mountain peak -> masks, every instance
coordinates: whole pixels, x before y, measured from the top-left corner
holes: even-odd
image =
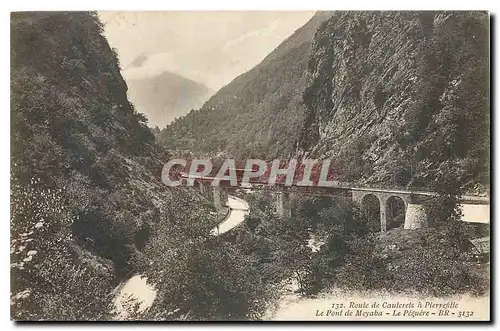
[[[192,109],[199,108],[214,92],[206,85],[165,69],[166,66],[164,61],[169,54],[160,54],[142,53],[127,66],[123,73],[128,85],[128,95],[135,106],[136,110],[146,115],[150,126],[164,127],[177,117],[185,115]]]

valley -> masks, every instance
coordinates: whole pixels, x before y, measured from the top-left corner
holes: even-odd
[[[220,27],[187,36],[208,38],[213,31],[220,33],[221,52],[210,57],[226,79],[235,54],[262,31],[281,31],[278,25],[301,24],[255,66],[216,91],[200,80],[202,70],[192,66],[184,71],[200,75],[192,79],[161,66],[171,53],[141,51],[122,69],[119,50],[112,48],[100,15],[95,12],[16,12],[11,14],[11,319],[23,321],[172,321],[357,320],[437,318],[441,319],[482,320],[489,319],[490,271],[490,175],[489,16],[487,12],[430,11],[422,12],[322,11],[302,14],[294,21],[283,13],[269,14],[270,25],[246,27],[256,13],[238,13],[235,25],[241,28],[241,37]],[[230,159],[239,174],[245,160],[257,160],[266,165],[281,165],[279,174],[266,170],[255,182],[212,184],[221,164]],[[330,186],[287,184],[286,178],[305,174],[304,168],[290,174],[284,168],[290,160],[306,161],[312,159],[331,164],[325,173],[312,169],[314,184],[322,177]],[[181,185],[167,185],[162,171],[166,162],[183,159],[172,172]],[[213,161],[214,169],[196,168],[193,178],[188,176],[193,160]],[[459,302],[455,318],[439,312],[447,301]],[[175,29],[165,29],[183,50],[191,40],[175,37]],[[364,307],[376,301],[387,303],[387,307]],[[437,306],[418,308],[417,303],[429,302]],[[269,184],[272,172],[278,184]],[[144,48],[152,41],[144,36]]]

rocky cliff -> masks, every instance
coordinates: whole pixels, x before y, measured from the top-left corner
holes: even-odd
[[[304,155],[321,158],[331,157],[338,165],[345,179],[380,185],[393,185],[434,186],[447,181],[469,186],[489,182],[489,58],[489,22],[487,13],[477,12],[337,12],[317,30],[308,66],[311,76],[304,90],[303,97],[307,110],[301,145]]]
[[[146,269],[148,258],[143,251],[150,241],[162,233],[161,247],[164,252],[166,244],[176,248],[202,233],[208,234],[213,225],[203,221],[210,208],[193,192],[187,189],[170,190],[161,182],[160,175],[166,155],[154,140],[154,136],[145,124],[145,118],[137,112],[127,98],[127,86],[121,75],[116,55],[102,34],[102,25],[94,12],[32,12],[11,14],[11,292],[12,319],[20,320],[95,320],[110,318],[111,290],[128,274]]]

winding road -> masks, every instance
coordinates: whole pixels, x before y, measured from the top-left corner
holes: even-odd
[[[137,274],[121,284],[116,289],[117,293],[113,301],[118,320],[123,320],[127,319],[130,313],[127,307],[132,306],[139,304],[138,312],[142,312],[148,309],[153,303],[156,296],[156,291],[154,287],[147,283],[147,277]],[[244,200],[234,196],[228,196],[228,202],[229,212],[226,218],[216,227],[210,233],[215,236],[222,234],[231,230],[243,222],[250,209],[248,203]]]
[[[228,196],[228,204],[230,211],[227,218],[215,228],[210,233],[216,236],[222,234],[229,231],[237,226],[244,221],[245,217],[249,212],[249,207],[248,203],[244,200],[233,196]]]

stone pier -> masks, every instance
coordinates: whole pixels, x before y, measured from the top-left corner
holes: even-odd
[[[220,187],[216,186],[215,185],[212,189],[213,195],[212,193],[213,198],[213,202],[214,206],[217,210],[221,210],[222,209],[221,196],[221,191]]]
[[[404,229],[416,229],[421,228],[427,226],[427,216],[425,210],[424,204],[409,203],[406,209],[405,218]]]
[[[228,191],[227,186],[211,186],[211,182],[201,182],[201,181],[195,185],[199,190],[202,195],[208,200],[212,201],[214,206],[218,211],[225,207],[228,207]]]
[[[228,200],[228,190],[226,186],[222,186],[220,192],[221,201],[221,205],[224,207],[229,207]]]
[[[291,218],[291,212],[290,197],[289,192],[285,191],[278,191],[276,195],[276,212],[279,218]]]

